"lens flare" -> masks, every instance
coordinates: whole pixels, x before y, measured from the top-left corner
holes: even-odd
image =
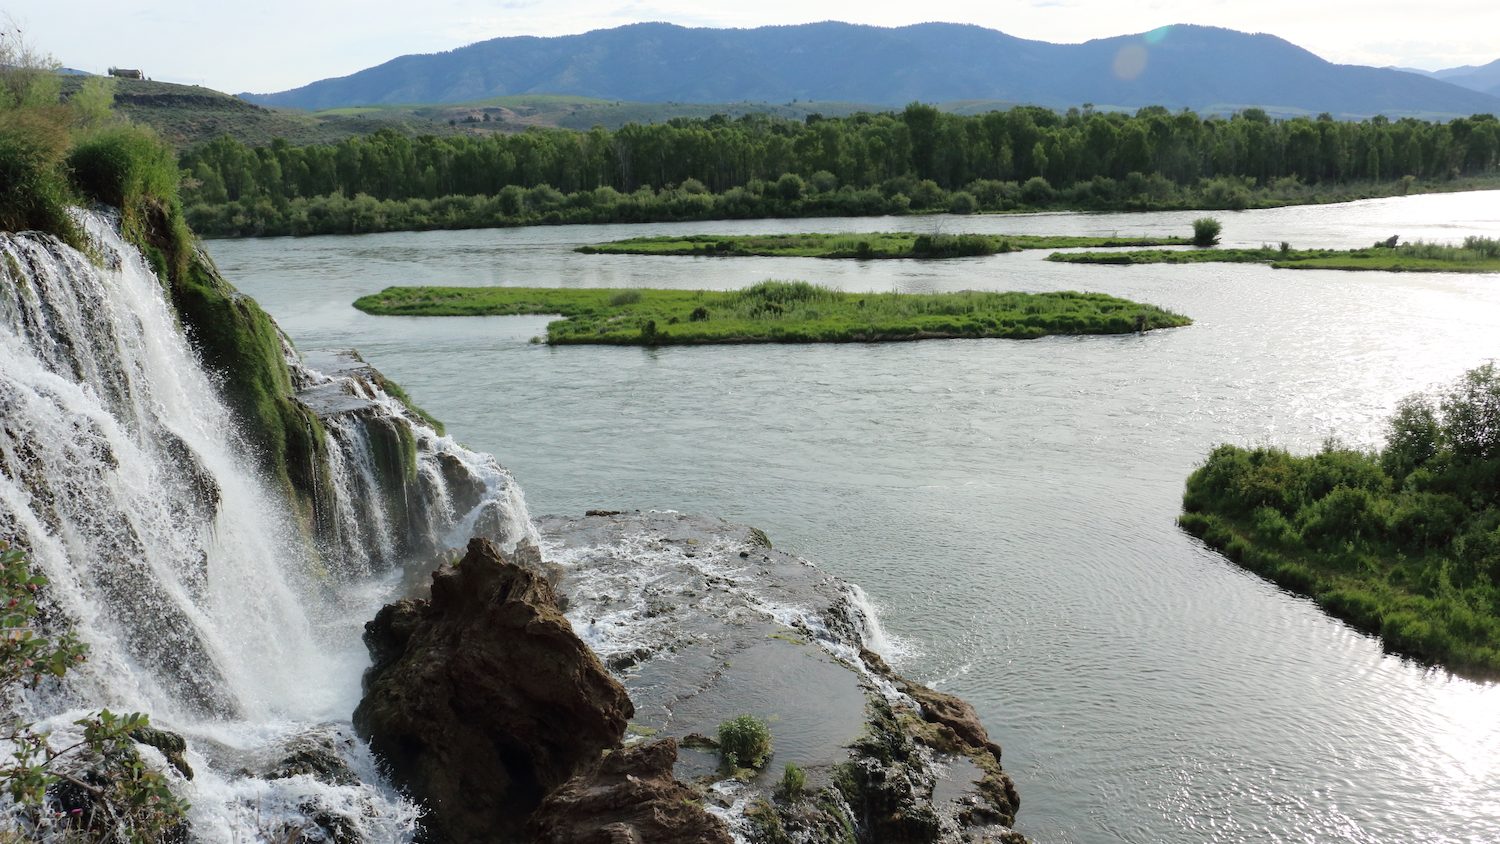
[[[1133,43],[1122,47],[1117,53],[1113,62],[1112,71],[1117,78],[1126,81],[1133,81],[1143,73],[1148,63],[1148,50],[1140,44]]]

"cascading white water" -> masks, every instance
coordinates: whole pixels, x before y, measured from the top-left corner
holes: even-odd
[[[354,415],[326,416],[338,569],[331,573],[299,530],[282,496],[259,475],[229,412],[177,324],[160,281],[105,215],[79,212],[99,262],[47,236],[0,234],[0,537],[21,547],[50,582],[45,596],[54,620],[70,626],[90,648],[90,660],[66,681],[25,697],[26,715],[60,726],[95,708],[148,712],[159,725],[184,733],[198,778],[177,788],[192,803],[193,834],[204,840],[247,841],[282,835],[310,811],[338,813],[370,840],[395,840],[411,832],[416,810],[379,783],[365,752],[354,742],[344,755],[364,775],[359,785],[331,786],[302,775],[273,781],[234,773],[244,760],[306,730],[347,728],[367,656],[360,640],[362,625],[399,585],[400,548],[426,551],[461,542],[488,512],[496,538],[509,544],[536,536],[515,483],[492,459],[468,452],[416,420],[376,385],[293,367],[300,386],[359,393],[373,410],[363,415],[413,442],[417,463],[399,522],[381,506],[367,430]],[[462,495],[448,486],[460,478],[469,485]],[[414,539],[398,535],[405,527],[423,535]]]

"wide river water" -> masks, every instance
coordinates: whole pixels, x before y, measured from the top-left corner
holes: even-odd
[[[1377,641],[1325,616],[1312,604],[1244,572],[1175,527],[1184,478],[1216,443],[1273,444],[1308,452],[1332,435],[1363,447],[1380,442],[1383,420],[1401,396],[1447,382],[1500,352],[1500,276],[1289,271],[1249,265],[1094,267],[1046,263],[1044,251],[938,262],[583,256],[575,245],[646,234],[904,230],[1079,234],[1187,234],[1192,213],[842,219],[564,227],[209,242],[226,277],[265,306],[302,348],[355,347],[472,447],[496,453],[521,482],[534,513],[578,513],[587,508],[662,508],[724,516],[764,528],[776,543],[863,587],[881,611],[900,669],[975,703],[1023,796],[1018,828],[1042,842],[1358,841],[1500,841],[1500,685],[1474,683],[1382,653]],[[370,318],[349,306],[356,297],[398,284],[737,288],[766,278],[805,279],[853,291],[1090,290],[1157,304],[1192,316],[1193,326],[1138,336],[829,345],[668,348],[549,347],[530,343],[547,318]],[[1392,235],[1454,242],[1467,234],[1500,235],[1500,191],[1222,214],[1226,245],[1363,246]]]

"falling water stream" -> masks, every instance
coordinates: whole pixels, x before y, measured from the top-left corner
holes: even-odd
[[[165,298],[163,286],[136,250],[122,241],[108,215],[79,213],[95,255],[85,255],[48,236],[0,234],[0,536],[26,551],[34,568],[46,576],[45,608],[52,628],[70,627],[89,648],[90,658],[64,681],[45,684],[16,703],[22,713],[64,734],[81,715],[100,708],[147,712],[156,724],[185,735],[195,778],[176,787],[190,803],[194,835],[210,842],[282,837],[315,814],[334,815],[372,841],[401,840],[413,829],[416,809],[384,785],[348,725],[368,658],[360,637],[363,624],[400,585],[403,550],[432,549],[458,544],[485,517],[493,537],[510,543],[535,536],[517,487],[491,458],[467,451],[417,420],[377,386],[291,362],[298,386],[322,397],[342,395],[342,406],[324,413],[334,539],[321,549],[301,531],[282,494],[260,474],[212,375],[202,367]],[[331,740],[361,777],[356,785],[330,785],[306,775],[267,779],[254,772],[285,743],[311,733]],[[398,427],[416,444],[416,478],[397,507],[381,507],[383,484],[371,454],[370,432]]]

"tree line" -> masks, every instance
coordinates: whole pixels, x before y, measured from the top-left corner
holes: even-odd
[[[1352,185],[1401,185],[1492,174],[1500,167],[1500,121],[1490,114],[1439,122],[1412,119],[1337,121],[1328,116],[1274,120],[1256,108],[1225,118],[1149,107],[1132,114],[1074,109],[1062,114],[1033,106],[964,117],[914,103],[902,111],[797,121],[757,115],[688,119],[583,132],[535,128],[515,134],[411,137],[391,129],[333,144],[296,147],[281,140],[254,149],[226,136],[183,153],[184,195],[193,225],[205,234],[295,233],[555,222],[601,222],[724,217],[902,213],[912,210],[1001,210],[1056,207],[1127,210],[1184,207],[1233,208],[1321,199]]]

